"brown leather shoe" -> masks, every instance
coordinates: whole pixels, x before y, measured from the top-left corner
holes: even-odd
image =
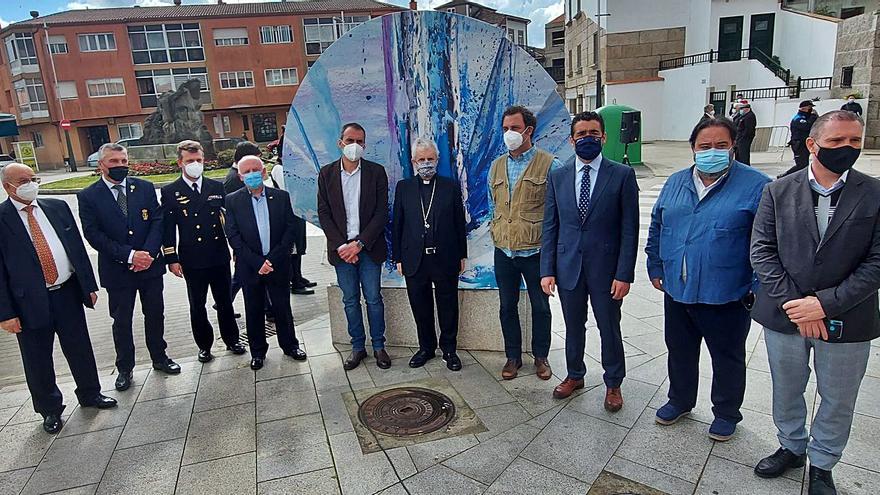
[[[356,368],[367,356],[365,349],[360,351],[352,351],[348,358],[345,359],[343,363],[344,370],[348,371]]]
[[[576,390],[584,388],[584,379],[576,380],[567,377],[562,383],[555,387],[553,393],[553,397],[557,399],[565,399],[572,395]]]
[[[607,388],[606,393],[604,404],[605,410],[609,412],[617,412],[622,408],[623,404],[623,400],[621,390],[618,386],[617,388]]]
[[[504,367],[503,367],[501,375],[504,380],[511,380],[517,377],[518,373],[518,369],[522,367],[522,360],[512,359],[508,359]]]
[[[391,359],[384,348],[374,351],[374,356],[376,360],[376,364],[378,368],[383,369],[389,369],[391,366]]]
[[[535,358],[534,363],[536,370],[536,374],[539,379],[544,380],[549,380],[552,376],[552,371],[548,361],[546,358]]]

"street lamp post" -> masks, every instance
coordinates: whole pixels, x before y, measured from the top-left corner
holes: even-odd
[[[63,105],[58,89],[58,83],[57,74],[54,62],[54,58],[49,40],[48,26],[44,23],[43,25],[45,37],[45,44],[48,51],[51,66],[53,74],[54,88],[53,88],[60,112],[61,120],[66,122]],[[73,149],[69,131],[69,121],[68,125],[63,127],[68,155],[68,164],[71,172],[77,172],[77,165]]]

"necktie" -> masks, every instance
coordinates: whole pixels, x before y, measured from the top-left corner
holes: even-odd
[[[35,207],[31,204],[23,208],[27,214],[27,218],[32,240],[40,262],[44,276],[47,285],[52,285],[58,280],[58,271],[50,248],[35,216],[33,212]]]
[[[589,166],[584,166],[582,169],[582,177],[578,203],[581,223],[585,221],[590,205],[590,181]]]
[[[121,184],[113,185],[113,189],[117,191],[117,196],[116,200],[119,207],[125,216],[127,216],[127,200],[124,188]]]
[[[198,185],[197,183],[193,183],[192,186],[193,190],[196,195],[199,195],[199,190]]]

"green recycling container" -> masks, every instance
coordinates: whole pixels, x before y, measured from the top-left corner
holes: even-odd
[[[596,110],[603,117],[607,139],[602,151],[603,156],[621,163],[627,162],[631,165],[642,165],[641,148],[641,136],[640,127],[641,115],[639,110],[623,105],[606,105]],[[628,134],[631,143],[624,144]]]

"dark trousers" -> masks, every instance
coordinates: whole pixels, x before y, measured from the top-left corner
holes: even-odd
[[[750,149],[752,142],[754,138],[745,138],[736,141],[735,146],[735,159],[741,163],[748,165],[750,165]]]
[[[110,315],[113,320],[112,330],[117,357],[116,362],[117,369],[121,372],[129,372],[133,369],[135,362],[135,348],[132,330],[132,324],[135,298],[139,293],[144,319],[146,345],[153,363],[162,362],[168,359],[165,350],[167,345],[164,339],[164,314],[163,281],[162,276],[138,279],[135,285],[127,287],[107,288]]]
[[[791,140],[791,147],[794,157],[795,165],[786,171],[783,175],[787,175],[803,169],[808,166],[810,153],[806,146],[805,140]]]
[[[75,392],[80,403],[91,404],[100,391],[100,386],[93,352],[81,299],[80,287],[74,276],[59,289],[49,292],[49,301],[53,324],[52,328],[23,328],[17,336],[27,383],[32,399],[34,410],[38,413],[44,415],[62,412],[64,408],[62,394],[56,384],[53,358],[54,336],[57,332],[60,345],[77,386]]]
[[[501,250],[496,248],[494,254],[495,276],[499,291],[500,305],[500,319],[505,345],[505,351],[507,359],[521,359],[522,347],[522,332],[518,309],[522,281],[524,278],[531,306],[532,328],[532,352],[535,358],[548,358],[551,338],[551,313],[548,296],[543,292],[540,282],[540,254],[524,257],[509,257]]]
[[[210,350],[214,342],[214,330],[208,318],[206,307],[207,296],[209,287],[216,305],[219,327],[222,340],[228,347],[237,344],[239,337],[239,330],[234,317],[234,311],[229,289],[231,280],[230,266],[226,263],[214,267],[197,269],[184,267],[183,273],[185,278],[190,309],[191,325],[194,339],[200,350]]]
[[[237,273],[233,273],[231,280],[230,288],[231,296],[230,300],[234,301],[238,293],[242,289],[242,285],[237,275]],[[274,316],[273,314],[272,303],[268,295],[265,299],[265,304],[264,311],[266,316]]]
[[[601,360],[604,371],[603,378],[607,388],[619,388],[626,374],[625,359],[620,326],[622,301],[611,299],[611,281],[589,284],[585,268],[573,290],[558,289],[566,328],[566,356],[568,377],[574,379],[583,379],[586,373],[584,357],[586,338],[587,303],[590,302],[598,325],[601,342]]]
[[[245,304],[247,335],[252,358],[265,358],[268,349],[268,345],[265,329],[265,308],[267,297],[272,300],[275,319],[276,334],[280,348],[285,352],[289,352],[299,347],[294,328],[288,284],[279,285],[268,283],[267,278],[261,275],[259,281],[254,284],[242,286]]]
[[[442,352],[447,353],[456,352],[459,310],[458,301],[458,272],[449,273],[440,268],[433,255],[426,254],[423,258],[420,266],[414,275],[405,277],[408,297],[416,324],[420,351],[434,352],[439,345],[434,324],[434,301],[436,298],[437,310],[437,318],[440,328],[439,346]],[[434,294],[432,299],[432,284]]]
[[[668,398],[673,405],[684,410],[691,410],[696,404],[698,385],[701,342],[704,338],[711,357],[713,373],[711,397],[715,417],[736,423],[742,420],[740,409],[744,397],[746,382],[745,344],[750,326],[749,313],[739,300],[722,305],[686,304],[677,302],[667,295],[664,304],[665,339],[668,350],[669,389]]]
[[[305,288],[304,279],[302,275],[302,254],[292,254],[290,257],[291,264],[290,279],[291,288]]]

